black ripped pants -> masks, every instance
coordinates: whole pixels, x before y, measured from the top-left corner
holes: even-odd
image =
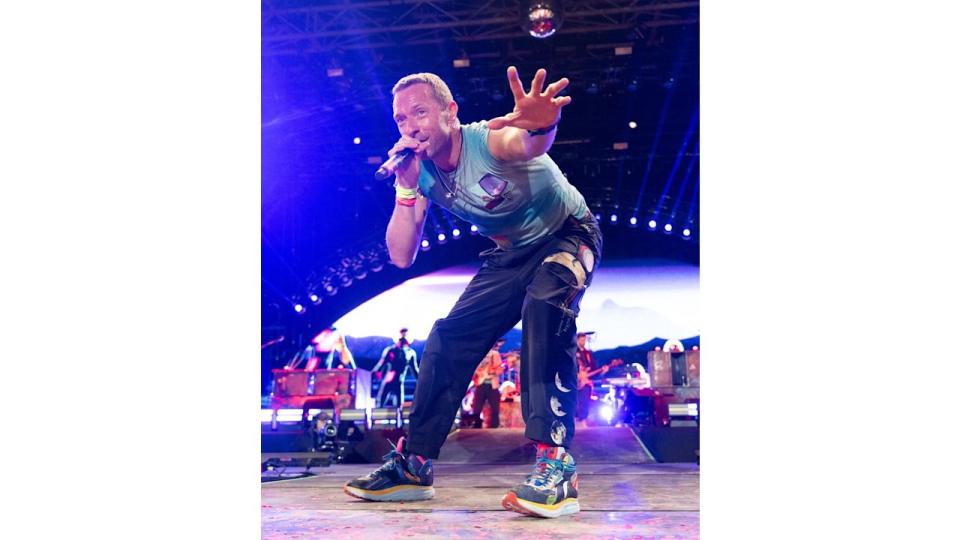
[[[595,219],[588,213],[582,220],[568,218],[561,230],[531,245],[511,250],[491,249],[481,254],[482,265],[449,314],[435,323],[426,342],[410,416],[408,450],[429,458],[436,458],[450,430],[472,375],[480,362],[501,336],[522,320],[522,341],[520,375],[522,413],[526,426],[525,435],[531,440],[557,446],[569,446],[574,434],[574,416],[577,401],[576,322],[580,300],[591,281],[602,250],[602,237]]]

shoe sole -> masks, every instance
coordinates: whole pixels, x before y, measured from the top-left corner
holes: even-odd
[[[514,492],[508,492],[503,498],[501,502],[503,507],[508,510],[531,516],[545,518],[554,518],[578,513],[580,510],[578,499],[574,498],[566,499],[554,505],[547,505],[525,500],[519,499]]]
[[[361,499],[382,502],[411,501],[415,501],[428,500],[433,498],[435,494],[435,490],[432,486],[428,487],[408,485],[402,485],[375,491],[365,490],[353,486],[345,485],[343,489],[346,494]]]

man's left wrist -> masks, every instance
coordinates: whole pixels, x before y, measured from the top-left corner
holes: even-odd
[[[538,136],[547,134],[551,132],[556,129],[560,121],[559,118],[556,122],[549,126],[532,130],[527,130],[527,133],[531,136]]]

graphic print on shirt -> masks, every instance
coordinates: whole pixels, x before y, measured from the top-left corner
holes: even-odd
[[[486,204],[485,207],[488,210],[492,210],[501,204],[505,200],[509,198],[509,183],[506,181],[494,175],[487,173],[480,180],[478,184],[486,194],[482,198]]]

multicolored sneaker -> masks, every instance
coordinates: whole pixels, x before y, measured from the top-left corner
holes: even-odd
[[[528,476],[525,482],[511,489],[501,500],[504,508],[524,514],[538,517],[553,518],[576,513],[580,510],[578,499],[578,479],[573,457],[562,447],[553,447],[538,443],[537,458],[534,472]]]
[[[387,461],[380,467],[369,474],[352,480],[344,485],[344,492],[351,496],[372,501],[416,501],[434,498],[432,461],[413,454],[406,454],[404,450],[405,439],[401,438],[391,451],[382,458]]]

